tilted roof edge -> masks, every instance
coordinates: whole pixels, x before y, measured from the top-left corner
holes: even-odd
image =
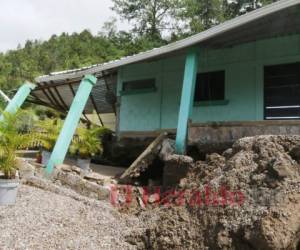
[[[293,6],[300,4],[300,0],[283,0],[279,1],[233,19],[211,28],[205,31],[192,36],[167,45],[159,48],[157,48],[131,56],[125,57],[118,60],[112,61],[105,63],[83,68],[58,72],[51,73],[50,75],[41,76],[36,78],[36,82],[61,81],[61,80],[78,78],[79,77],[86,74],[93,74],[98,73],[102,71],[109,70],[122,66],[157,57],[175,51],[189,47],[209,39],[226,32],[241,26],[268,15]]]

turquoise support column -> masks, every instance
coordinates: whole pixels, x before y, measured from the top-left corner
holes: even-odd
[[[47,172],[48,174],[52,173],[54,166],[58,165],[63,163],[74,134],[78,125],[81,116],[85,106],[90,94],[93,87],[97,83],[97,78],[91,75],[87,75],[82,80],[73,101],[65,121],[62,129],[56,143],[47,166]]]
[[[36,85],[28,82],[26,83],[25,83],[19,88],[17,92],[13,98],[9,103],[4,111],[4,112],[11,113],[15,113],[22,105],[26,99],[33,89],[35,89]],[[3,118],[1,115],[0,120],[4,119]]]
[[[195,87],[197,73],[198,61],[198,55],[197,51],[193,49],[193,50],[189,51],[186,57],[184,76],[182,92],[180,108],[177,128],[176,143],[176,153],[181,154],[186,154],[186,147],[188,127],[189,118],[191,117],[193,107]]]

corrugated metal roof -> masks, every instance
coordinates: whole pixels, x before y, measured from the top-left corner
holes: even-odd
[[[282,0],[228,21],[221,24],[201,33],[195,35],[159,48],[157,48],[131,56],[112,61],[106,63],[78,69],[64,71],[51,73],[50,75],[41,76],[36,79],[37,82],[59,81],[66,79],[73,79],[79,77],[81,77],[86,74],[96,74],[103,71],[110,70],[126,65],[159,57],[180,50],[190,47],[197,44],[207,44],[207,42],[211,41],[215,38],[218,38],[224,34],[226,38],[226,33],[237,30],[246,32],[249,29],[245,29],[245,25],[250,24],[256,20],[261,19],[278,12],[300,4],[300,0]],[[279,26],[282,21],[279,17],[275,18]],[[278,29],[272,29],[274,34],[279,34]],[[238,40],[241,35],[235,34]],[[257,28],[263,28],[261,25]],[[267,20],[265,20],[270,25]]]
[[[287,35],[293,33],[300,33],[300,0],[282,0],[275,3],[221,24],[208,30],[190,37],[165,46],[124,58],[106,63],[78,69],[52,73],[49,75],[41,76],[36,79],[38,86],[32,93],[30,101],[55,108],[64,111],[68,110],[73,99],[73,92],[76,92],[79,82],[85,74],[92,74],[98,77],[98,81],[92,91],[91,97],[86,106],[85,113],[92,113],[93,109],[98,113],[116,113],[116,108],[115,103],[117,78],[116,74],[118,67],[143,61],[152,60],[176,54],[184,53],[188,48],[195,45],[203,47],[215,48],[226,47],[255,40],[278,36]]]
[[[79,86],[80,80],[72,83],[58,84],[54,84],[40,83],[34,91],[32,91],[30,101],[57,109],[61,111],[68,111],[70,106]],[[98,80],[96,84],[93,88],[91,95],[86,105],[85,110],[86,114],[91,114],[95,109],[99,113],[115,113],[115,101],[116,85],[117,81],[116,79],[116,75],[109,75],[111,76],[98,78]]]

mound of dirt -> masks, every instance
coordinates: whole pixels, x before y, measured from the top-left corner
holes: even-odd
[[[147,221],[148,225],[145,230],[136,231],[128,237],[128,241],[141,249],[290,249],[299,249],[300,231],[300,136],[259,136],[240,139],[233,146],[221,155],[217,154],[208,155],[206,161],[192,163],[186,177],[181,182],[176,192],[177,197],[172,196],[171,201],[178,200],[178,193],[185,195],[180,197],[182,202],[172,202],[165,206],[159,206],[154,209],[143,211],[139,216],[141,220]]]

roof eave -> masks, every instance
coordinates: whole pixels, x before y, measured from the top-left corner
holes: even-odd
[[[61,81],[67,79],[72,79],[77,78],[86,74],[96,74],[103,71],[110,70],[117,70],[119,67],[134,63],[151,59],[165,55],[175,51],[181,50],[190,47],[227,32],[251,22],[258,19],[277,12],[290,7],[300,4],[300,0],[283,0],[246,14],[225,22],[208,30],[179,41],[170,44],[165,46],[131,56],[123,58],[119,60],[113,61],[99,65],[93,66],[87,68],[74,70],[55,73],[45,76],[41,76],[36,78],[36,82]]]

